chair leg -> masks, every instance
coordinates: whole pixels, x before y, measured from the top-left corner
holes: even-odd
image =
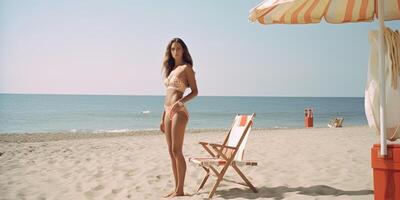
[[[217,176],[218,178],[219,174],[219,173],[217,169],[212,166],[209,166],[212,171],[214,172],[215,176]]]
[[[239,175],[246,183],[254,193],[255,193],[259,192],[257,190],[246,177],[236,165],[232,165],[232,166]]]
[[[210,174],[209,173],[209,169],[205,167],[202,168],[206,171],[206,174],[201,183],[199,187],[198,188],[197,192],[199,192],[203,187],[208,179],[208,178]]]
[[[219,174],[217,179],[212,189],[209,194],[209,197],[207,198],[212,198],[212,197],[216,191],[217,188],[219,184],[223,178],[223,177],[225,174],[229,166],[230,162],[228,162],[223,168]]]

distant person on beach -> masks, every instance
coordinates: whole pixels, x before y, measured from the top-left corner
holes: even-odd
[[[165,133],[175,181],[175,190],[165,195],[164,197],[184,196],[184,184],[186,169],[186,163],[182,151],[185,129],[189,119],[189,114],[184,104],[198,95],[198,91],[195,77],[195,73],[193,70],[193,61],[186,45],[180,38],[174,38],[168,43],[163,61],[162,72],[164,83],[166,87],[166,93],[164,105],[164,111],[161,119],[160,128],[161,132]],[[184,97],[184,93],[187,87],[190,87],[191,92]]]

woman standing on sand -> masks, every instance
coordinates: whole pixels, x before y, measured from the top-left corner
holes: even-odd
[[[198,93],[194,71],[192,66],[193,62],[186,45],[180,38],[174,38],[168,43],[165,54],[162,69],[164,83],[166,87],[166,93],[164,105],[164,110],[160,125],[160,130],[165,134],[168,145],[169,155],[170,155],[175,182],[175,190],[165,196],[165,197],[184,196],[184,183],[186,168],[186,163],[182,151],[185,129],[189,118],[189,114],[184,104],[196,96]],[[190,87],[191,91],[188,95],[184,96],[184,93],[187,87]]]

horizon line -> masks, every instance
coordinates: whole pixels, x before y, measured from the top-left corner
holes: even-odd
[[[0,92],[0,94],[21,95],[61,95],[82,96],[166,96],[164,95],[160,95],[154,94],[156,95],[148,94],[89,94],[69,93],[8,93]],[[364,96],[277,96],[257,95],[199,95],[199,97],[286,97],[291,98],[289,97],[296,98],[305,98],[303,97],[310,98],[322,98],[320,97],[329,98],[364,98]]]

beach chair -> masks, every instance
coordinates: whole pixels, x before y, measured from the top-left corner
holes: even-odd
[[[342,117],[338,117],[340,118],[336,118],[332,120],[328,123],[328,127],[333,128],[342,127],[342,125],[344,118]]]
[[[189,162],[199,165],[204,169],[206,173],[197,191],[198,193],[203,187],[211,174],[216,176],[216,181],[212,189],[209,194],[209,199],[213,196],[218,186],[223,179],[228,181],[224,176],[228,168],[232,167],[244,181],[246,183],[240,183],[233,181],[229,182],[233,182],[250,187],[253,192],[257,193],[256,189],[246,177],[239,168],[239,166],[247,165],[252,166],[256,166],[258,162],[252,161],[243,161],[244,150],[247,140],[247,139],[252,127],[255,113],[251,115],[236,115],[231,128],[222,144],[218,144],[205,142],[199,142],[202,146],[210,155],[209,157],[199,157],[189,158]]]

